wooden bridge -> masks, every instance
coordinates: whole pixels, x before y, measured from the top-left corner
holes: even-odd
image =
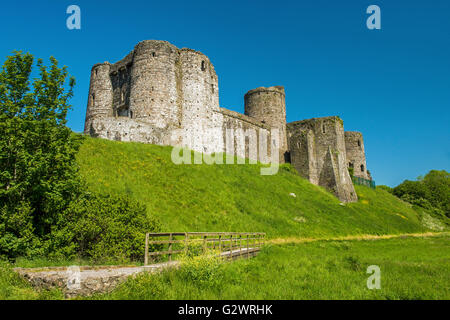
[[[144,266],[97,266],[33,268],[15,268],[14,270],[30,282],[33,286],[50,289],[56,287],[61,287],[67,297],[71,297],[109,291],[129,276],[144,272],[152,273],[178,266],[181,262],[173,260],[174,256],[182,253],[195,255],[211,250],[223,259],[229,259],[248,258],[256,255],[264,244],[265,240],[265,233],[210,232],[180,232],[178,233],[147,233],[145,241],[145,253]],[[149,262],[150,257],[155,261]]]
[[[221,258],[228,259],[248,258],[257,254],[264,244],[265,238],[265,233],[250,233],[228,232],[174,232],[172,233],[147,233],[145,241],[145,254],[144,265],[149,265],[149,258],[157,258],[161,259],[164,255],[168,257],[168,261],[172,261],[174,255],[183,253],[188,254],[189,251],[201,251],[205,252],[209,250],[216,251]]]

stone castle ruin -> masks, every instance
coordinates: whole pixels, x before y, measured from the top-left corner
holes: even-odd
[[[338,117],[325,117],[286,123],[285,91],[283,87],[277,86],[266,88],[262,87],[251,90],[244,97],[245,115],[220,107],[218,79],[213,66],[208,57],[201,53],[187,48],[180,49],[165,41],[148,40],[140,42],[124,59],[113,64],[107,62],[94,65],[92,69],[85,125],[85,133],[95,137],[121,141],[132,141],[162,145],[182,146],[207,154],[222,152],[230,153],[256,160],[258,153],[260,161],[265,162],[273,158],[270,154],[271,150],[278,150],[277,158],[280,163],[291,162],[300,174],[316,185],[320,185],[332,191],[342,202],[355,202],[357,198],[349,172],[353,170],[354,175],[366,179],[371,179],[367,170],[362,135],[358,132],[344,132],[343,121]],[[266,146],[268,157],[261,157],[262,151],[260,146]],[[250,141],[256,142],[257,150],[252,150]]]

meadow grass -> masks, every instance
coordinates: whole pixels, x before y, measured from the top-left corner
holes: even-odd
[[[171,270],[155,275],[143,274],[128,280],[111,293],[92,297],[91,299],[258,299],[442,299],[450,299],[450,248],[449,235],[426,238],[401,238],[385,240],[339,241],[323,241],[300,244],[267,245],[256,258],[223,263],[215,273],[215,281],[209,282],[201,281],[201,276],[194,278],[182,270]],[[366,283],[369,276],[366,272],[369,265],[378,265],[381,271],[381,290],[369,290]],[[198,274],[205,274],[206,264],[197,268]]]
[[[11,263],[0,261],[0,300],[58,300],[64,298],[62,291],[58,289],[46,290],[36,290],[23,278],[17,273],[13,271],[13,266]]]
[[[423,238],[404,236],[391,239],[363,240],[321,240],[303,243],[293,242],[278,244],[267,244],[257,257],[230,262],[218,262],[209,258],[186,262],[181,269],[172,269],[156,274],[141,274],[126,281],[110,293],[78,298],[85,299],[261,299],[450,299],[450,237],[448,233]],[[63,293],[59,289],[35,291],[29,283],[13,271],[11,264],[0,263],[0,299],[63,299]],[[366,271],[369,265],[378,265],[381,270],[381,290],[367,290],[366,282],[369,275]]]

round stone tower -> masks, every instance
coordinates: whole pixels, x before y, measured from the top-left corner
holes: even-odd
[[[353,176],[371,180],[371,177],[367,169],[363,138],[362,134],[360,132],[356,132],[346,131],[345,136],[346,156],[348,164],[348,167],[353,169]]]
[[[189,140],[188,146],[193,149],[208,153],[222,150],[221,141],[222,136],[221,132],[214,132],[216,129],[222,131],[222,123],[219,118],[221,116],[215,111],[219,111],[218,79],[213,66],[208,57],[200,52],[186,48],[180,49],[180,65],[181,83],[180,92],[182,96],[182,122],[185,137]]]
[[[280,143],[279,141],[280,153],[279,159],[281,164],[288,161],[288,152],[286,132],[286,118],[285,95],[284,87],[280,86],[276,86],[267,88],[262,87],[251,90],[246,93],[244,98],[245,108],[245,114],[258,120],[270,126],[279,130]]]
[[[100,64],[93,65],[91,72],[89,93],[87,111],[86,110],[85,133],[89,135],[91,128],[91,124],[94,119],[108,117],[112,116],[112,111],[113,91],[109,73],[111,65],[107,62]]]
[[[180,125],[179,112],[177,105],[177,76],[176,63],[179,58],[179,51],[175,46],[166,41],[146,40],[137,44],[134,51],[133,63],[130,76],[130,111],[135,119],[142,120],[159,128],[164,128],[178,126]]]

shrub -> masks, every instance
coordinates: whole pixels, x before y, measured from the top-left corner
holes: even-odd
[[[204,248],[203,240],[198,240],[200,241],[191,241],[187,243],[184,254],[185,258],[192,258],[204,254],[205,246]]]
[[[189,254],[189,253],[181,258],[181,265],[179,271],[180,277],[184,279],[192,282],[199,286],[206,287],[211,287],[216,285],[220,283],[221,277],[220,266],[221,268],[222,261],[217,252],[210,250],[202,254],[196,255]]]
[[[50,254],[70,257],[76,255],[82,258],[90,258],[97,262],[119,261],[124,262],[132,260],[137,261],[142,260],[144,255],[145,232],[159,232],[161,223],[154,217],[148,214],[145,206],[124,196],[116,196],[87,193],[70,205],[64,216],[64,226],[57,226],[48,243],[48,250]]]
[[[349,167],[348,169],[350,177],[352,177],[353,179],[354,173],[354,168],[353,167]]]
[[[393,189],[391,187],[384,185],[380,185],[376,186],[377,189],[381,189],[386,191],[392,194],[393,193]]]

